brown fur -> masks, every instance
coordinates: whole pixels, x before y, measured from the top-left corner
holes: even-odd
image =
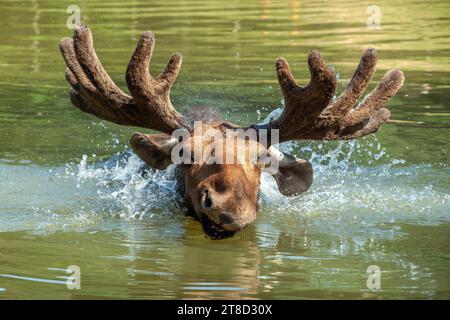
[[[129,142],[137,155],[153,168],[164,170],[171,162],[171,152],[177,141],[170,137],[175,129],[185,128],[192,134],[184,143],[193,143],[192,125],[196,119],[203,122],[202,137],[207,128],[216,128],[224,132],[229,129],[241,127],[231,123],[220,121],[216,113],[205,107],[196,107],[183,116],[175,110],[170,99],[170,90],[181,68],[182,56],[177,53],[173,54],[164,70],[157,76],[151,76],[148,71],[155,42],[152,32],[143,32],[126,71],[126,80],[131,96],[124,93],[110,78],[102,66],[94,50],[92,36],[89,28],[83,26],[75,31],[73,38],[63,38],[60,43],[60,49],[67,65],[66,78],[72,87],[70,94],[72,104],[81,110],[102,119],[123,125],[140,127],[159,131],[163,134],[134,134]],[[312,80],[304,88],[297,84],[285,59],[280,57],[276,62],[278,80],[285,99],[285,107],[280,117],[264,125],[252,125],[247,128],[257,129],[279,129],[280,142],[292,140],[341,140],[358,138],[377,131],[379,127],[389,119],[390,112],[384,107],[402,86],[405,77],[400,70],[391,70],[382,78],[380,83],[360,104],[356,103],[367,87],[374,73],[377,57],[375,49],[368,49],[364,53],[351,80],[340,96],[333,101],[336,87],[336,78],[333,71],[318,52],[313,50],[307,58]],[[205,232],[215,238],[227,237],[254,221],[256,216],[262,164],[246,162],[238,164],[208,164],[201,162],[197,164],[183,164],[176,168],[177,189],[184,197],[186,205],[202,223]],[[273,174],[281,193],[288,196],[296,195],[307,190],[312,182],[312,167],[309,162],[271,150],[270,143],[264,145],[257,140],[245,140],[244,156],[256,145],[269,153],[273,151],[280,161],[279,171]]]

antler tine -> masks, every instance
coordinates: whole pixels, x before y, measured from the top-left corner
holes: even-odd
[[[385,74],[376,88],[361,102],[355,107],[348,108],[347,114],[341,115],[340,111],[336,114],[326,114],[319,117],[310,131],[305,133],[304,139],[345,140],[358,138],[377,131],[382,124],[387,122],[390,116],[390,111],[384,108],[389,100],[395,95],[402,86],[404,82],[404,74],[399,70],[390,70]]]
[[[82,90],[81,89],[76,78],[72,72],[69,68],[66,68],[65,74],[65,78],[67,82],[71,85],[74,90],[78,91]]]
[[[308,57],[308,63],[311,76],[309,84],[305,87],[301,87],[297,85],[287,62],[284,58],[278,58],[276,62],[277,75],[285,100],[285,107],[283,112],[280,117],[269,124],[269,129],[280,129],[280,142],[294,139],[310,122],[318,116],[329,103],[334,95],[336,87],[336,79],[333,71],[328,67],[323,58],[318,51],[312,50]]]
[[[75,82],[79,85],[79,89],[92,96],[99,97],[99,93],[97,89],[91,82],[84,72],[79,62],[74,48],[73,39],[65,37],[66,38],[61,39],[59,47],[67,66],[71,73],[72,80],[68,82],[74,87]],[[66,80],[68,73],[66,70]]]
[[[160,125],[159,131],[164,132],[171,132],[180,127],[186,127],[183,117],[175,109],[172,104],[169,96],[171,87],[176,78],[181,67],[182,59],[181,55],[177,53],[173,54],[168,63],[164,71],[157,77],[153,78],[148,71],[155,43],[153,32],[144,32],[141,37],[134,53],[131,59],[126,72],[126,79],[127,85],[133,97],[140,103],[148,105],[150,110]]]
[[[355,139],[367,135],[371,133],[375,133],[379,129],[382,124],[387,122],[390,117],[390,111],[385,108],[381,108],[373,113],[373,115],[369,118],[367,118],[352,126],[345,127],[341,132],[339,132],[338,138],[330,139],[328,140],[346,140]]]
[[[167,86],[167,87],[169,91],[171,87],[176,79],[181,68],[182,60],[182,55],[179,53],[174,53],[170,58],[168,63],[165,68],[157,78],[162,84]]]
[[[117,104],[130,103],[131,97],[126,94],[112,81],[110,77],[104,69],[97,55],[93,46],[93,39],[92,34],[89,28],[85,26],[81,26],[74,31],[73,42],[77,58],[86,75],[96,88],[99,90],[101,95],[111,103]]]
[[[70,100],[73,105],[82,111],[93,115],[102,118],[102,116],[97,112],[93,109],[89,107],[89,103],[87,103],[79,92],[73,89],[70,92]]]
[[[354,128],[363,128],[353,133],[350,136],[358,137],[364,135],[363,133],[370,128],[369,133],[375,132],[379,127],[389,119],[390,113],[388,109],[384,108],[387,103],[397,92],[402,86],[404,82],[404,74],[399,70],[394,69],[389,71],[385,74],[376,88],[354,109],[350,110],[340,122],[341,134],[348,139],[349,132],[354,131]]]
[[[337,98],[325,109],[324,114],[329,114],[335,117],[343,117],[354,105],[367,88],[374,73],[377,61],[377,53],[375,49],[369,47],[363,54],[359,64],[355,71],[351,80],[345,89],[338,98]]]
[[[72,103],[82,111],[92,114],[102,119],[121,124],[117,120],[117,114],[112,107],[103,107],[106,103],[105,99],[102,94],[86,75],[82,67],[79,62],[74,46],[74,41],[70,38],[63,38],[60,43],[60,49],[68,67],[66,70],[66,80],[70,83],[73,88],[71,95],[71,101],[77,101],[81,99],[74,99],[73,97],[75,93],[83,100],[83,108],[80,107],[80,103]]]
[[[82,25],[74,33],[73,39],[69,38],[63,38],[60,43],[60,49],[68,68],[66,72],[66,79],[73,88],[70,94],[72,104],[83,112],[87,112],[100,118],[120,125],[135,126],[157,130],[170,135],[177,128],[186,127],[183,117],[175,110],[170,101],[169,92],[181,65],[181,58],[180,54],[174,54],[164,72],[158,78],[150,78],[147,70],[154,42],[152,33],[144,33],[130,62],[127,72],[127,82],[131,89],[132,97],[123,92],[111,79],[100,62],[93,46],[92,34],[88,27]],[[151,39],[150,46],[146,43],[146,39]]]
[[[311,77],[310,84],[305,88],[297,86],[286,61],[281,58],[277,60],[277,73],[280,85],[285,98],[285,107],[280,117],[266,125],[253,125],[249,128],[264,129],[279,129],[280,142],[291,140],[344,140],[357,138],[377,131],[379,127],[389,119],[391,113],[384,107],[403,85],[404,79],[403,73],[398,70],[391,70],[386,73],[376,88],[360,103],[355,107],[357,101],[367,88],[374,73],[377,60],[377,52],[370,47],[363,54],[350,82],[338,98],[331,102],[335,89],[336,83],[333,72],[327,67],[322,57],[315,51],[310,53],[308,61],[310,67]]]
[[[342,122],[343,126],[352,126],[370,117],[373,112],[378,110],[386,105],[386,104],[397,92],[403,84],[404,80],[404,76],[402,72],[394,69],[389,71],[385,74],[376,88],[354,109],[347,113]]]

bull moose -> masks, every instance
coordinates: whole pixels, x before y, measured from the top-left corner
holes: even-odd
[[[158,134],[135,133],[129,141],[133,150],[148,166],[161,171],[173,163],[173,150],[180,141],[172,136],[175,131],[181,129],[187,131],[192,139],[210,129],[214,129],[224,133],[230,129],[250,129],[257,132],[277,130],[280,143],[292,140],[344,140],[358,138],[377,131],[379,127],[389,119],[391,113],[385,106],[405,82],[403,73],[397,69],[388,71],[374,90],[358,103],[373,76],[377,60],[377,52],[371,48],[365,50],[351,80],[341,94],[335,99],[336,79],[334,72],[326,63],[318,51],[312,50],[307,57],[311,78],[309,84],[303,87],[297,85],[286,60],[280,57],[276,61],[276,71],[285,103],[283,111],[279,117],[264,125],[253,124],[245,128],[226,121],[189,118],[176,111],[171,102],[169,93],[181,67],[182,55],[174,53],[162,73],[155,77],[149,75],[149,65],[155,43],[154,33],[146,32],[142,34],[126,71],[126,82],[131,96],[123,92],[111,79],[102,66],[94,50],[91,30],[85,26],[80,26],[71,38],[63,38],[60,43],[60,49],[67,65],[66,78],[72,87],[70,97],[72,104],[82,111],[116,124],[156,130]],[[201,222],[205,233],[214,238],[225,238],[244,228],[256,219],[261,174],[266,165],[257,156],[256,161],[233,163],[211,163],[207,162],[181,163],[176,167],[177,190],[182,196],[184,204],[190,213]],[[280,192],[287,196],[297,195],[307,190],[313,182],[313,168],[308,161],[277,151],[272,140],[261,141],[258,134],[255,139],[240,138],[247,151],[255,146],[260,154],[269,154],[278,161],[278,170],[272,173]],[[193,130],[193,120],[202,120],[201,131]],[[208,140],[202,140],[202,144],[207,144]]]

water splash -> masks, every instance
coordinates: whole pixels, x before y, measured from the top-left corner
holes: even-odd
[[[287,142],[279,146],[281,150],[309,160],[313,164],[314,172],[314,183],[309,191],[294,198],[284,197],[278,191],[274,179],[266,173],[262,175],[260,205],[264,215],[268,217],[284,215],[298,217],[322,228],[338,230],[357,224],[360,232],[374,226],[380,227],[399,221],[406,221],[422,224],[433,224],[450,220],[448,212],[449,196],[446,190],[446,183],[441,170],[434,169],[430,166],[408,166],[404,159],[391,159],[375,136],[358,140],[334,142]],[[128,151],[117,154],[104,163],[93,163],[88,161],[88,156],[84,155],[79,165],[68,165],[64,175],[75,177],[80,189],[90,186],[96,190],[97,198],[91,211],[105,213],[125,219],[150,219],[156,215],[176,215],[182,212],[175,189],[174,169],[173,165],[164,171],[150,169],[135,155]],[[279,115],[282,109],[278,108],[268,115],[265,122]]]
[[[82,160],[75,169],[75,173],[80,189],[84,183],[94,183],[97,188],[97,195],[100,201],[105,205],[104,210],[115,216],[127,219],[141,219],[145,217],[151,218],[154,214],[171,214],[175,212],[180,212],[179,197],[175,191],[174,166],[170,166],[166,171],[159,171],[148,168],[137,156],[128,152],[118,154],[103,164],[89,164],[87,155],[83,155]],[[73,167],[68,166],[66,173],[73,174]]]

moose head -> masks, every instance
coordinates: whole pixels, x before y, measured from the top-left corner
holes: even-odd
[[[131,96],[123,92],[111,79],[102,66],[94,50],[92,35],[88,27],[81,26],[74,33],[73,38],[63,38],[60,43],[60,49],[67,65],[66,78],[72,87],[70,97],[72,104],[82,111],[116,124],[156,130],[158,134],[135,133],[130,140],[131,148],[146,164],[155,169],[164,170],[174,162],[174,155],[195,159],[193,143],[198,137],[202,148],[207,148],[211,138],[203,139],[212,129],[222,134],[221,144],[228,145],[231,139],[239,142],[243,149],[237,150],[232,146],[233,159],[244,156],[244,160],[232,162],[212,162],[203,156],[196,161],[178,163],[179,189],[184,198],[185,205],[202,224],[205,232],[215,238],[227,237],[256,220],[261,173],[269,166],[263,159],[269,157],[277,163],[277,170],[271,172],[282,194],[288,196],[297,195],[309,189],[313,179],[312,167],[309,162],[281,152],[274,148],[274,144],[294,140],[345,140],[358,138],[377,131],[379,127],[389,119],[390,113],[385,106],[401,87],[404,80],[403,72],[396,70],[388,71],[374,90],[358,103],[360,98],[368,86],[375,70],[377,55],[375,49],[368,49],[364,52],[351,80],[339,97],[335,98],[336,84],[335,74],[317,51],[312,50],[307,58],[311,77],[309,84],[303,87],[297,85],[286,60],[282,58],[276,59],[276,71],[285,103],[284,109],[281,115],[267,124],[242,127],[229,122],[216,120],[201,123],[195,131],[193,122],[176,111],[170,100],[170,90],[180,70],[182,58],[178,52],[172,55],[165,69],[156,77],[149,75],[149,66],[155,42],[152,32],[143,32],[126,71],[126,82]],[[255,135],[227,136],[229,130],[253,131]],[[174,132],[184,131],[184,140],[174,136]],[[278,137],[274,143],[269,132],[276,132]],[[269,139],[261,139],[261,133],[269,133]],[[249,155],[253,149],[256,156],[252,159]],[[227,157],[228,148],[226,152],[218,157]]]

